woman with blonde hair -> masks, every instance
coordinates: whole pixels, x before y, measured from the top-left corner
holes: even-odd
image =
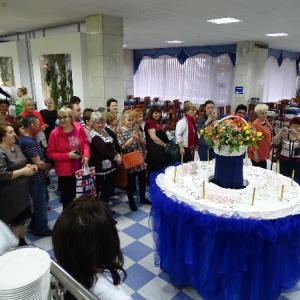
[[[23,105],[22,102],[24,97],[27,96],[27,88],[23,86],[23,87],[17,89],[17,95],[18,99],[17,97],[15,104],[15,108],[16,116],[18,116],[21,112],[22,114],[23,109]]]
[[[118,141],[121,148],[122,155],[123,154],[129,153],[137,150],[142,152],[142,144],[144,139],[141,134],[133,129],[134,120],[133,119],[133,113],[129,110],[125,110],[121,115],[121,127],[118,129],[117,134]],[[151,204],[151,203],[146,197],[146,165],[144,162],[142,165],[132,168],[128,170],[128,179],[127,192],[129,203],[130,209],[135,212],[137,209],[134,199],[134,193],[136,181],[136,177],[138,177],[139,183],[139,187],[140,203]]]
[[[59,126],[52,131],[50,135],[47,150],[47,154],[48,158],[54,160],[55,164],[55,170],[56,174],[59,178],[61,193],[60,197],[63,204],[63,209],[65,209],[74,199],[76,195],[76,183],[75,172],[88,163],[90,155],[89,143],[84,129],[80,123],[72,121],[72,109],[63,106],[58,112]]]
[[[269,158],[271,149],[271,142],[273,129],[271,123],[267,119],[267,114],[269,107],[265,104],[257,104],[254,110],[257,115],[257,119],[253,122],[252,126],[256,129],[256,131],[262,133],[262,140],[257,142],[258,149],[252,147],[248,147],[248,155],[251,160],[253,166],[256,166],[267,169],[267,159]]]

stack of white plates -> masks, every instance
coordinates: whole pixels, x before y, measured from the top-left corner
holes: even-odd
[[[50,299],[50,272],[51,260],[47,252],[37,248],[23,247],[24,248],[15,249],[0,256],[0,299],[15,300],[27,299],[34,300],[45,300]]]

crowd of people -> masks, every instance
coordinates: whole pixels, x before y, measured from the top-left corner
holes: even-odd
[[[131,299],[116,287],[122,281],[118,271],[123,271],[126,278],[117,230],[108,204],[114,194],[114,178],[116,169],[122,164],[122,155],[136,151],[141,152],[144,162],[127,170],[127,184],[126,189],[130,210],[137,211],[135,192],[138,188],[139,202],[143,204],[152,204],[146,194],[146,187],[152,172],[158,172],[172,162],[165,150],[170,141],[162,123],[163,118],[161,106],[152,105],[145,116],[143,109],[118,111],[118,100],[108,99],[107,106],[96,109],[86,108],[82,112],[80,98],[73,96],[68,104],[57,110],[52,98],[45,99],[45,109],[37,111],[33,100],[27,94],[27,89],[23,87],[18,90],[16,117],[8,114],[10,102],[6,100],[0,100],[0,220],[7,224],[18,239],[20,246],[27,245],[24,235],[26,222],[31,219],[28,228],[37,236],[53,236],[54,251],[58,261],[72,275],[86,287],[104,298],[107,292],[123,295],[121,299]],[[280,156],[280,174],[300,179],[300,117],[291,118],[289,126],[285,126],[274,136],[271,123],[267,119],[268,105],[259,103],[255,108],[257,118],[252,125],[262,133],[262,140],[258,141],[258,148],[248,147],[248,154],[254,166],[266,168],[272,145],[281,145]],[[177,122],[174,139],[180,151],[177,159],[186,162],[192,161],[197,150],[201,160],[213,159],[215,154],[199,134],[200,130],[215,123],[217,119],[214,102],[209,100],[204,103],[205,113],[196,121],[196,108],[190,101],[183,104],[184,116]],[[48,226],[47,213],[49,197],[47,186],[49,182],[49,172],[53,167],[58,178],[58,184],[63,211],[56,223],[53,232]],[[75,172],[86,165],[95,167],[96,181],[95,179],[96,195],[85,196],[76,201],[76,179]],[[244,118],[248,108],[242,104],[236,107],[235,114]],[[101,288],[107,281],[104,270],[108,270],[111,274],[112,279],[106,291]],[[89,240],[92,232],[98,233],[93,241]],[[83,254],[82,250],[88,244],[89,251]],[[85,266],[80,266],[79,261],[84,262]]]

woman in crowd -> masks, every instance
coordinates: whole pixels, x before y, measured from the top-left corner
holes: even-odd
[[[121,151],[123,154],[138,150],[142,152],[142,147],[143,139],[142,135],[138,132],[133,130],[133,118],[131,110],[127,110],[122,113],[121,118],[121,127],[118,129],[117,134],[118,141],[121,148]],[[151,203],[146,197],[146,165],[144,162],[142,165],[132,168],[128,170],[128,177],[127,194],[131,211],[136,211],[137,209],[134,199],[134,194],[136,183],[136,177],[138,177],[139,183],[139,189],[140,203],[151,204]]]
[[[197,126],[198,131],[208,126],[212,126],[216,120],[216,117],[214,109],[215,109],[215,105],[213,101],[211,100],[207,100],[204,104],[204,106],[205,114],[198,119]],[[207,161],[208,159],[207,155],[209,155],[209,160],[212,160],[215,156],[215,152],[214,154],[213,148],[209,148],[205,141],[203,137],[201,136],[199,141],[198,152],[200,160],[201,161]]]
[[[9,111],[10,102],[7,100],[0,100],[0,121],[8,122],[8,123],[12,124],[14,120],[14,117],[8,113]]]
[[[239,104],[236,108],[235,110],[235,114],[242,118],[247,119],[247,106],[243,104]]]
[[[138,108],[137,108],[132,111],[133,112],[134,122],[137,126],[138,123],[139,127],[139,128],[143,136],[144,137],[145,137],[144,126],[145,128],[144,118],[144,114],[142,109]]]
[[[145,126],[146,145],[147,153],[146,161],[148,165],[148,169],[149,173],[153,171],[159,171],[163,168],[166,167],[169,162],[169,160],[165,152],[165,148],[169,140],[166,134],[163,129],[162,122],[162,112],[160,106],[152,105],[148,112],[148,117]]]
[[[45,133],[46,139],[48,142],[51,131],[56,127],[57,115],[57,111],[55,108],[55,104],[53,99],[51,98],[47,98],[45,101],[46,109],[41,110],[40,113],[45,124],[49,126],[44,131]]]
[[[280,165],[280,173],[285,176],[291,177],[294,170],[294,177],[296,180],[300,180],[300,117],[295,117],[290,120],[290,128],[284,127],[273,137],[272,142],[276,145],[281,145],[281,149],[279,157]]]
[[[129,300],[131,299],[123,290],[120,285],[127,277],[126,271],[123,269],[124,261],[123,255],[120,248],[120,242],[117,230],[107,204],[101,201],[96,201],[94,196],[93,195],[82,196],[75,201],[65,210],[61,214],[54,225],[52,237],[53,247],[55,256],[59,264],[74,278],[98,297],[103,300]],[[124,274],[122,279],[120,275],[121,271]],[[75,297],[71,297],[67,299],[75,299]],[[107,274],[109,271],[111,279]]]
[[[109,111],[115,113],[117,116],[118,114],[118,101],[116,99],[110,98],[112,99],[107,100],[107,109],[108,113]]]
[[[0,219],[4,222],[9,225],[11,229],[19,239],[19,246],[27,245],[24,237],[25,223],[31,216],[31,212],[29,200],[29,186],[28,177],[34,174],[37,170],[37,166],[27,164],[27,160],[17,145],[15,145],[16,135],[13,129],[9,123],[0,122],[0,127]]]
[[[248,147],[248,155],[251,160],[253,166],[256,166],[267,169],[267,159],[269,158],[271,149],[271,145],[272,133],[273,129],[271,124],[267,119],[267,114],[269,107],[265,104],[257,104],[254,110],[257,115],[257,119],[253,123],[252,125],[257,131],[262,133],[262,140],[257,142],[258,149],[252,147]]]
[[[91,114],[90,123],[92,128],[93,128],[89,136],[90,147],[91,155],[91,165],[95,166],[96,174],[96,186],[97,198],[106,202],[107,204],[109,201],[114,182],[113,178],[113,174],[115,170],[117,165],[121,164],[121,157],[114,147],[113,139],[105,130],[105,122],[106,124],[105,114],[100,112],[94,112]]]
[[[115,113],[111,112],[107,112],[106,115],[106,126],[105,130],[113,139],[114,146],[118,153],[122,152],[121,151],[117,138],[116,133],[118,122],[117,116]]]
[[[17,97],[15,104],[15,108],[16,116],[18,116],[21,112],[22,114],[23,108],[23,104],[22,102],[24,97],[27,96],[27,89],[26,87],[22,87],[17,89],[17,95],[18,99]]]
[[[55,170],[56,174],[59,178],[60,188],[61,192],[60,197],[63,204],[63,209],[65,209],[74,199],[76,195],[76,183],[75,172],[83,167],[81,166],[88,163],[90,155],[88,140],[84,130],[80,123],[72,122],[72,110],[66,107],[62,107],[58,112],[59,127],[57,127],[51,132],[47,149],[47,157],[55,161]]]
[[[195,124],[196,109],[194,105],[190,102],[186,102],[184,105],[185,114],[183,118],[177,122],[176,127],[175,133],[176,141],[179,146],[180,150],[180,154],[183,155],[183,162],[188,162],[194,160],[194,151],[198,144],[197,131],[196,122]]]
[[[91,114],[95,111],[89,108],[85,108],[87,109],[84,109],[83,114],[83,119],[82,117],[84,124],[84,129],[86,133],[87,137],[88,139],[89,137],[89,135],[92,129],[91,127],[90,120]]]

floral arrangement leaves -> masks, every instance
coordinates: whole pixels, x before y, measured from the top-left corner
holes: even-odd
[[[258,148],[257,141],[262,140],[262,132],[256,132],[256,129],[245,121],[245,120],[237,116],[233,115],[228,118],[217,121],[214,125],[205,127],[205,128],[200,130],[200,134],[204,139],[209,147],[217,147],[219,151],[224,146],[229,146],[229,153],[239,150],[241,146],[249,146],[253,147]]]

